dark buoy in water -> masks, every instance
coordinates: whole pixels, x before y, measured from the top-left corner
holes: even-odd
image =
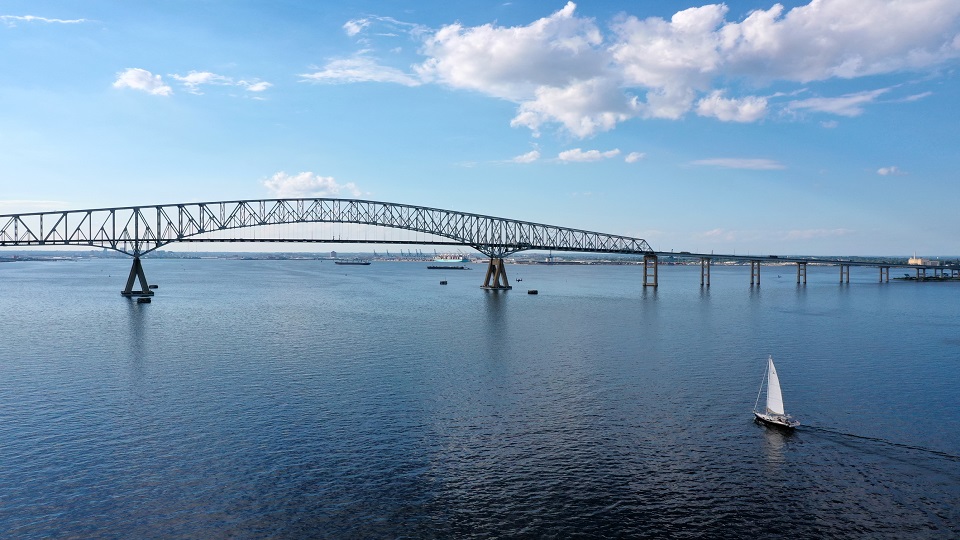
[[[158,285],[154,284],[152,284],[147,287],[150,289],[157,289],[158,287]]]
[[[531,289],[526,292],[531,295],[536,295],[538,294],[538,290],[534,289]]]
[[[447,281],[445,280],[441,280],[440,283],[440,285],[447,285]]]
[[[149,297],[141,297],[137,299],[137,304],[151,303],[151,298]]]

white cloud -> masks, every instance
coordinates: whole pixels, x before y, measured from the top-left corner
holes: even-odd
[[[562,162],[589,162],[598,161],[611,158],[617,156],[620,152],[619,148],[603,152],[596,150],[592,150],[584,151],[579,148],[575,148],[567,151],[560,152],[557,159]]]
[[[953,0],[928,0],[912,2],[863,2],[859,0],[815,0],[806,5],[796,7],[785,13],[782,4],[776,4],[768,10],[756,10],[740,23],[727,23],[719,31],[722,41],[720,49],[725,56],[730,73],[766,79],[779,79],[802,82],[840,78],[845,79],[927,67],[957,57],[960,51],[951,41],[957,34],[957,18],[960,14],[960,3]]]
[[[397,69],[378,64],[374,59],[361,55],[349,58],[335,59],[330,61],[322,68],[314,72],[300,75],[303,80],[308,82],[327,83],[385,82],[399,84],[412,87],[423,83],[413,76]]]
[[[913,102],[921,100],[933,95],[933,92],[928,91],[908,96],[899,101],[906,102]]]
[[[767,109],[767,99],[752,96],[741,99],[728,99],[723,97],[725,91],[717,90],[697,103],[697,114],[706,117],[714,117],[722,121],[747,122],[753,122],[765,117]]]
[[[713,166],[723,168],[738,169],[761,170],[778,170],[787,168],[784,165],[774,160],[764,159],[723,158],[717,158],[713,159],[708,159],[693,161],[692,165]]]
[[[598,132],[609,131],[618,123],[634,116],[636,109],[635,103],[624,96],[620,90],[607,79],[597,78],[586,81],[578,81],[561,88],[543,86],[536,90],[534,99],[521,104],[518,114],[511,122],[512,127],[522,126],[530,128],[535,134],[539,134],[540,127],[546,122],[559,122],[571,133],[581,138],[590,136]]]
[[[280,198],[318,197],[333,196],[338,196],[345,193],[358,198],[362,193],[354,183],[338,184],[333,177],[324,177],[316,175],[312,172],[301,172],[295,175],[289,175],[282,171],[276,173],[271,177],[262,181],[262,185],[267,188],[273,196]]]
[[[625,157],[625,163],[634,163],[640,161],[646,157],[646,153],[636,152],[632,152]]]
[[[187,75],[183,76],[175,74],[169,75],[187,87],[188,92],[199,95],[203,93],[199,87],[203,85],[218,85],[225,86],[232,85],[234,81],[227,77],[209,72],[204,72],[190,71]]]
[[[511,126],[529,128],[535,137],[548,125],[557,125],[580,139],[617,128],[617,124],[637,118],[679,119],[692,112],[723,121],[756,122],[770,114],[772,109],[856,116],[888,89],[855,92],[842,96],[795,100],[788,89],[765,98],[740,91],[777,83],[804,83],[939,68],[943,63],[960,58],[960,3],[955,0],[880,1],[848,0],[815,0],[788,10],[779,3],[768,9],[752,11],[740,20],[728,20],[730,9],[722,3],[682,10],[668,18],[621,15],[605,25],[579,15],[573,2],[567,2],[560,10],[525,25],[505,27],[493,23],[471,26],[455,23],[433,30],[383,17],[369,17],[346,22],[344,30],[368,47],[375,36],[397,36],[373,31],[372,25],[383,25],[421,40],[421,59],[411,71],[385,65],[368,57],[368,50],[350,58],[334,60],[302,79],[317,82],[389,82],[413,86],[428,83],[477,92],[518,104]],[[906,102],[926,97],[926,91],[898,100]]]
[[[576,80],[588,80],[602,74],[606,60],[602,47],[603,37],[593,21],[574,17],[575,4],[568,2],[564,8],[548,17],[540,19],[526,26],[500,27],[488,24],[467,29],[458,23],[443,27],[425,39],[424,53],[430,58],[417,68],[423,78],[456,88],[476,90],[497,97],[514,100],[528,100],[539,87],[561,88]]]
[[[370,25],[369,19],[354,19],[356,20],[351,20],[344,24],[343,27],[347,35],[352,37],[358,34],[365,28]]]
[[[0,22],[12,27],[20,22],[31,23],[35,22],[57,24],[77,24],[89,22],[87,19],[62,19],[41,17],[30,15],[21,16],[5,15],[0,15]]]
[[[271,83],[264,81],[258,81],[250,82],[242,80],[237,82],[237,86],[243,87],[248,91],[257,93],[262,92],[273,86]]]
[[[258,93],[264,91],[272,86],[270,82],[256,80],[250,81],[242,80],[236,81],[230,77],[204,71],[192,71],[185,75],[171,74],[170,76],[184,85],[189,93],[199,95],[203,94],[200,86],[225,86],[242,88],[250,92]]]
[[[146,92],[152,95],[158,95],[167,96],[173,93],[172,89],[164,83],[160,75],[155,75],[146,70],[138,68],[129,68],[123,72],[118,74],[117,80],[112,84],[116,88],[128,88]]]
[[[537,161],[540,157],[540,153],[537,149],[524,154],[515,157],[510,161],[517,163],[531,163]]]
[[[861,115],[864,111],[864,106],[875,102],[878,97],[891,90],[888,88],[874,90],[855,93],[833,98],[811,98],[793,101],[787,104],[786,111],[807,110],[832,114],[849,117],[855,117]]]
[[[888,167],[882,167],[877,170],[877,174],[883,176],[889,176],[894,175],[892,176],[904,175],[905,173],[895,166],[890,166]]]
[[[821,127],[828,129],[833,129],[839,126],[839,122],[835,120],[828,120],[820,122]]]

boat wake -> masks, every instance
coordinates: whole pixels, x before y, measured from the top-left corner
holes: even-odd
[[[960,455],[957,455],[942,451],[919,446],[896,442],[880,438],[861,435],[846,432],[826,427],[806,425],[803,431],[812,431],[852,438],[878,443],[882,444],[886,446],[909,450],[916,451],[946,459],[951,461],[960,463]]]

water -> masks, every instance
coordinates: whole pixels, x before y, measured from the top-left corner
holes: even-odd
[[[877,283],[876,271],[854,268],[849,285],[840,285],[838,268],[809,267],[806,287],[796,286],[794,267],[764,267],[761,287],[749,287],[749,267],[713,267],[711,288],[699,288],[699,267],[662,267],[659,289],[642,288],[642,267],[507,266],[514,291],[482,292],[483,266],[467,271],[425,270],[426,263],[384,263],[347,267],[316,261],[144,260],[148,278],[161,285],[152,304],[138,304],[119,296],[130,264],[123,260],[0,263],[0,312],[4,313],[0,354],[0,538],[483,538],[706,537],[710,536],[828,538],[895,536],[942,538],[960,535],[960,283]],[[775,355],[787,409],[804,424],[792,434],[754,424],[752,410],[768,354]]]

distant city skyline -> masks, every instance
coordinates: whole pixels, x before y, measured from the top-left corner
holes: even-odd
[[[642,238],[659,251],[777,254],[950,257],[959,254],[959,135],[960,3],[953,0],[863,2],[859,0],[694,2],[355,2],[345,3],[228,1],[140,3],[100,0],[80,2],[11,0],[0,5],[0,213],[283,197],[346,197],[427,206]],[[171,250],[217,250],[216,245],[171,246]],[[287,252],[289,246],[256,247]]]

